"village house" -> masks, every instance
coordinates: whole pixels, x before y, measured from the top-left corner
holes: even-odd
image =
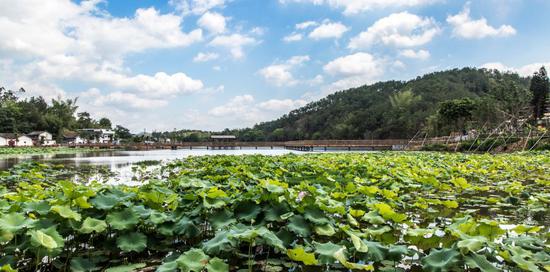
[[[53,136],[51,133],[44,131],[35,131],[25,135],[32,139],[34,145],[43,146],[52,146],[56,144],[56,140],[53,140]]]
[[[15,134],[9,133],[0,133],[0,147],[13,146],[15,146],[16,141],[16,137]]]
[[[65,131],[63,134],[63,142],[67,144],[72,145],[84,144],[86,143],[84,139],[80,137],[79,133],[74,131]]]
[[[15,146],[22,147],[26,147],[33,146],[33,140],[29,137],[25,135],[22,135],[17,137],[17,142],[16,140]]]
[[[113,130],[107,129],[79,129],[78,131],[80,135],[80,136],[85,142],[93,144],[101,144],[112,143],[114,139],[115,133]]]

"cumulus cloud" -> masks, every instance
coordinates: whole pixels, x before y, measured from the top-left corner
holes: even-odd
[[[516,34],[516,30],[512,26],[508,25],[502,25],[497,28],[489,25],[486,18],[482,18],[475,20],[470,17],[470,8],[468,3],[462,11],[458,14],[447,17],[447,22],[453,26],[453,36],[468,39],[480,39],[488,37],[505,37],[512,36]]]
[[[215,37],[209,44],[211,46],[224,48],[229,50],[233,58],[238,59],[244,58],[244,54],[243,47],[256,44],[258,42],[254,38],[246,35],[238,34],[233,34],[231,35],[224,35]]]
[[[423,60],[430,58],[430,52],[426,50],[420,50],[416,51],[411,49],[408,49],[400,51],[400,55],[407,58]]]
[[[372,55],[367,53],[360,52],[353,54],[337,58],[326,64],[323,68],[327,74],[340,78],[340,79],[330,85],[329,88],[339,90],[371,83],[384,74],[384,68],[385,64],[384,61],[376,58]]]
[[[317,27],[311,32],[308,34],[309,38],[316,40],[333,38],[336,39],[340,38],[345,32],[349,31],[348,27],[339,22],[325,22]]]
[[[253,95],[248,94],[232,97],[227,103],[213,108],[209,110],[208,115],[218,121],[222,120],[226,127],[238,127],[251,126],[259,122],[275,118],[292,110],[306,105],[308,101],[301,99],[294,100],[292,99],[272,99],[260,102],[257,102]]]
[[[366,31],[362,32],[357,36],[351,39],[349,44],[349,48],[354,49],[363,49],[368,48],[375,44],[380,43],[384,45],[399,47],[413,47],[423,45],[429,42],[441,31],[434,19],[430,18],[424,18],[417,15],[406,12],[392,14],[377,21],[370,27]]]
[[[511,67],[499,62],[493,62],[489,63],[485,63],[480,67],[493,70],[498,70],[502,72],[512,72],[517,73],[522,76],[527,77],[531,76],[536,72],[542,67],[550,68],[550,62],[543,62],[533,63],[521,66],[522,67]]]
[[[185,15],[192,14],[199,15],[204,13],[212,9],[217,8],[223,8],[225,4],[225,0],[169,0],[169,4],[174,7],[175,10]]]
[[[303,36],[302,34],[298,33],[293,33],[289,35],[284,37],[283,40],[283,41],[288,43],[293,42],[294,42],[302,40]]]
[[[295,25],[295,28],[298,30],[303,30],[313,26],[317,26],[318,24],[317,22],[313,21],[304,21],[306,22],[299,23]]]
[[[214,12],[205,12],[200,18],[197,23],[201,27],[208,30],[208,31],[212,33],[217,34],[225,32],[226,28],[226,18],[222,15],[218,13]]]
[[[286,86],[293,86],[299,83],[299,81],[295,79],[291,71],[296,67],[310,60],[310,56],[294,56],[283,63],[271,65],[263,68],[257,72],[268,82],[274,85],[279,87]]]
[[[193,93],[203,90],[204,86],[202,80],[194,79],[182,72],[170,74],[159,72],[151,74],[134,74],[125,64],[126,57],[130,54],[144,52],[151,49],[183,48],[202,40],[202,29],[196,29],[187,33],[183,31],[183,17],[170,13],[164,14],[154,8],[138,8],[133,15],[128,17],[117,17],[100,8],[97,0],[75,2],[67,0],[22,0],[13,2],[0,1],[0,39],[5,42],[0,43],[0,59],[10,60],[11,73],[0,72],[0,79],[4,84],[23,86],[31,91],[33,95],[41,95],[48,99],[59,96],[66,97],[67,93],[59,86],[66,82],[79,82],[82,89],[98,86],[103,89],[116,91],[103,93],[96,91],[88,92],[88,103],[83,104],[83,109],[104,114],[109,111],[121,113],[120,107],[127,109],[141,109],[166,105],[165,99],[176,95]]]
[[[164,106],[168,104],[167,100],[160,99],[144,98],[132,93],[118,92],[113,92],[103,95],[100,90],[95,88],[93,88],[83,93],[79,96],[84,99],[89,103],[94,106],[98,107],[109,106],[119,106],[131,108],[136,109],[150,109],[159,108]]]
[[[219,58],[219,54],[215,53],[212,52],[208,53],[199,52],[194,58],[193,61],[196,62],[206,62],[218,59]]]
[[[283,4],[292,3],[308,3],[316,5],[327,5],[333,8],[343,9],[344,14],[349,15],[353,15],[374,9],[378,9],[394,7],[412,7],[431,4],[433,3],[440,2],[440,0],[279,0],[279,2]]]

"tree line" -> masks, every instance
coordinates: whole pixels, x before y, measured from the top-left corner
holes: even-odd
[[[49,104],[42,96],[36,97],[22,98],[26,91],[22,88],[16,91],[11,90],[4,87],[0,87],[0,132],[5,133],[26,134],[35,131],[47,131],[53,134],[58,141],[62,140],[64,132],[87,128],[97,128],[112,129],[112,122],[107,118],[94,119],[88,112],[78,112],[77,99],[61,99],[63,98],[52,99]]]

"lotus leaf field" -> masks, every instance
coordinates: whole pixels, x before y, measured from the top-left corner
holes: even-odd
[[[59,166],[30,163],[13,168],[0,175],[0,265],[2,271],[279,271],[550,271],[549,223],[550,183],[550,153],[526,153],[491,155],[478,155],[427,153],[356,153],[271,156],[214,156],[192,157],[163,165],[159,178],[143,180],[141,186],[108,186],[92,181],[81,184],[71,180],[71,170]]]

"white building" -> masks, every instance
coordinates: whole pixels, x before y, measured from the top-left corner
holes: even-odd
[[[11,142],[11,145],[15,145],[16,139],[15,140],[15,135],[10,133],[0,133],[0,147],[4,147],[9,146]]]
[[[113,130],[107,129],[79,129],[78,132],[80,133],[80,137],[85,139],[89,139],[88,143],[96,144],[100,143],[98,144],[112,143],[114,139],[115,132]]]
[[[56,140],[53,140],[53,136],[51,133],[44,131],[35,131],[25,135],[32,139],[34,144],[36,145],[45,146],[51,146],[56,144]]]
[[[24,147],[33,146],[33,141],[30,137],[23,135],[18,137],[16,142],[15,145],[19,147]]]

